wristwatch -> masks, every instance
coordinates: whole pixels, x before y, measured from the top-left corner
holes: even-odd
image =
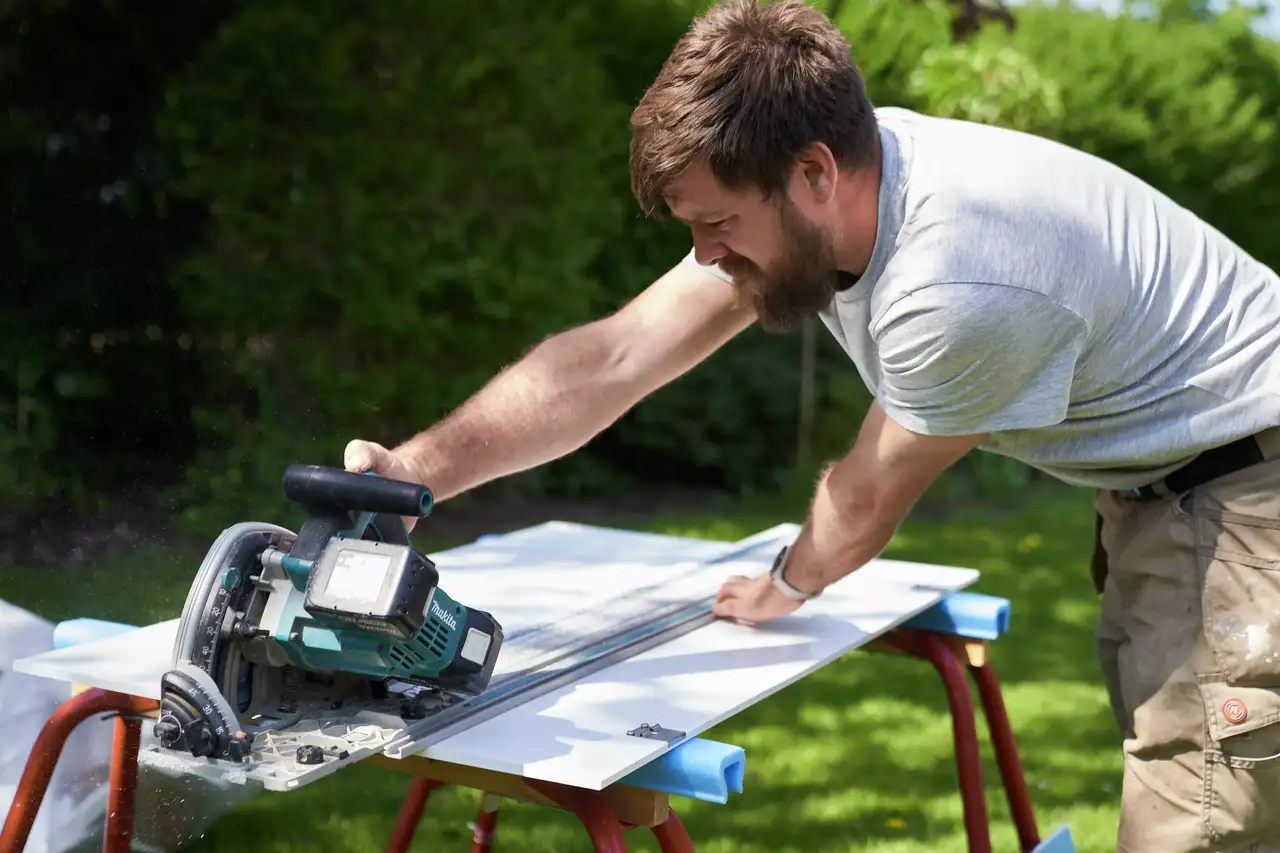
[[[770,571],[771,579],[774,586],[787,597],[802,601],[814,598],[821,594],[821,590],[811,593],[802,591],[789,584],[785,577],[785,571],[790,553],[790,546],[784,546],[777,555]]]

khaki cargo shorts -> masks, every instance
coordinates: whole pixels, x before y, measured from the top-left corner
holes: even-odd
[[[1096,637],[1099,659],[1123,739],[1124,766],[1117,850],[1129,853],[1280,853],[1280,459],[1272,459],[1207,483],[1183,495],[1142,502],[1111,491],[1096,494],[1100,550],[1094,552],[1106,572]]]

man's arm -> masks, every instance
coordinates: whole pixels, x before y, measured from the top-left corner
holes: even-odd
[[[792,550],[786,574],[788,582],[803,591],[819,591],[875,558],[887,545],[916,502],[940,475],[979,443],[983,436],[925,436],[910,431],[893,422],[878,405],[873,404],[851,452],[826,470],[818,485],[809,517]]]
[[[788,555],[784,578],[804,593],[820,590],[867,563],[884,549],[914,503],[935,479],[989,434],[1014,429],[1034,429],[1059,423],[1066,417],[1077,362],[1089,336],[1088,324],[1067,306],[1029,289],[964,281],[921,287],[884,309],[873,327],[882,373],[873,404],[850,454],[823,473],[807,520]],[[801,602],[782,594],[768,576],[730,581],[721,593],[714,612],[746,621],[773,618],[796,610]]]
[[[851,451],[822,474],[807,518],[789,553],[784,577],[790,585],[804,592],[817,592],[874,559],[885,548],[915,502],[940,475],[979,443],[982,436],[925,436],[907,430],[890,419],[878,405],[873,403]],[[778,593],[767,574],[754,579],[736,579],[724,584],[712,609],[716,615],[750,621],[774,618],[796,610],[802,603]]]
[[[495,479],[544,464],[581,447],[652,392],[687,372],[748,326],[755,319],[748,302],[740,299],[732,284],[692,264],[680,262],[615,314],[549,337],[496,376],[446,418],[390,451],[372,442],[352,441],[345,452],[346,468],[420,482],[430,487],[439,502]]]

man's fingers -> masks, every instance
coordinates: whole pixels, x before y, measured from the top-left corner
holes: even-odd
[[[717,593],[717,597],[711,608],[714,616],[721,618],[733,618],[741,622],[740,614],[750,609],[749,600],[745,597],[750,579],[744,576],[735,575],[726,580]]]
[[[392,454],[384,447],[376,443],[357,439],[349,442],[344,452],[344,464],[347,470],[356,473],[363,473],[369,471],[380,474],[390,467],[393,460]]]
[[[741,599],[729,597],[724,597],[723,593],[712,606],[712,614],[718,617],[732,617]]]
[[[741,614],[749,611],[749,604],[744,598],[732,597],[716,601],[711,608],[714,616],[725,619],[731,619],[738,623],[749,627],[754,625],[754,621],[743,617]]]
[[[740,594],[744,585],[750,580],[744,576],[734,575],[727,579],[722,585],[717,594],[717,602],[736,596]]]

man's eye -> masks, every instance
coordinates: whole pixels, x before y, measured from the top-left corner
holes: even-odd
[[[707,223],[708,227],[719,230],[723,230],[727,225],[728,219],[723,219],[712,222]]]

